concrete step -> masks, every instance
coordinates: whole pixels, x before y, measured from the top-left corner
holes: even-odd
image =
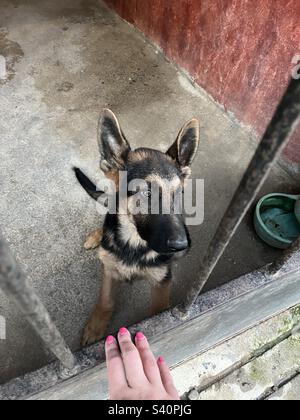
[[[174,368],[173,375],[178,389],[181,395],[185,393],[190,393],[195,397],[195,387],[200,394],[202,400],[207,396],[214,397],[218,396],[213,385],[220,383],[221,380],[236,371],[240,373],[240,368],[269,350],[289,336],[294,327],[300,320],[297,314],[297,306],[292,309],[287,311],[262,323],[258,326],[254,327],[214,348]],[[209,391],[205,391],[208,387]]]
[[[206,390],[200,393],[199,400],[254,400],[265,399],[266,395],[270,394],[274,388],[277,388],[300,372],[300,368],[299,364],[300,358],[300,333],[283,341],[267,352],[226,377]]]

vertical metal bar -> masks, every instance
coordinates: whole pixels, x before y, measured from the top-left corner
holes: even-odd
[[[300,120],[300,80],[292,80],[275,113],[251,162],[220,224],[214,237],[211,242],[198,275],[191,287],[184,302],[174,309],[174,315],[181,317],[186,316],[190,308],[195,302],[227,247],[229,243],[247,212],[250,208],[256,196],[284,148],[287,144]]]
[[[41,338],[45,345],[57,358],[65,368],[71,371],[76,367],[76,360],[71,351],[66,344],[60,333],[52,321],[47,310],[41,302],[35,291],[29,284],[25,277],[19,268],[7,245],[6,241],[0,235],[0,287],[8,297],[12,298],[16,304],[24,314],[29,322]]]
[[[285,251],[284,252],[281,258],[278,259],[272,264],[268,267],[267,272],[272,275],[274,275],[280,271],[284,266],[292,257],[295,253],[300,252],[300,236],[293,244],[290,248]]]

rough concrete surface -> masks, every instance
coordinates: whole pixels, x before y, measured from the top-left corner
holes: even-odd
[[[279,390],[269,397],[268,400],[277,401],[279,400],[298,401],[300,400],[300,374],[290,381]]]
[[[209,388],[209,396],[213,398],[215,394],[212,385],[218,384],[221,379],[240,369],[240,368],[285,339],[288,334],[292,331],[296,324],[300,325],[300,319],[294,308],[261,323],[260,325],[250,329],[204,353],[185,362],[174,368],[172,372],[178,390],[181,395],[188,394],[189,399],[195,399],[195,392],[201,392]]]
[[[300,385],[299,381],[300,365],[300,347],[299,334],[292,334],[296,326],[300,326],[299,305],[274,317],[269,319],[257,326],[248,330],[218,346],[174,368],[172,372],[176,385],[181,395],[185,395],[189,400],[241,400],[272,399],[289,400],[300,399]]]
[[[94,204],[75,181],[72,166],[78,165],[95,179],[99,179],[96,131],[98,115],[103,107],[110,107],[118,114],[124,130],[134,146],[142,145],[155,147],[166,150],[185,121],[195,115],[201,119],[201,148],[194,166],[194,176],[205,178],[205,223],[191,230],[194,246],[190,255],[177,265],[173,293],[173,303],[181,300],[192,274],[196,272],[201,257],[253,153],[255,144],[243,130],[233,122],[202,92],[194,89],[186,79],[134,30],[96,1],[59,0],[0,0],[0,54],[6,58],[8,69],[6,79],[0,80],[0,130],[1,134],[0,185],[1,192],[0,209],[1,228],[23,269],[38,292],[60,330],[73,350],[78,349],[81,332],[95,301],[100,282],[100,267],[95,254],[83,250],[84,237],[101,223]],[[39,340],[23,318],[6,298],[0,293],[0,314],[7,319],[7,341],[0,341],[0,382],[39,367],[51,358],[42,348]],[[267,247],[256,238],[249,214],[213,275],[208,286],[212,288],[266,263],[274,259],[280,253]],[[144,318],[148,314],[149,300],[149,288],[145,283],[139,283],[132,286],[124,285],[110,330],[114,331],[118,326],[131,324]],[[276,167],[263,191],[294,191],[291,179],[282,171]]]
[[[263,399],[266,394],[271,393],[273,388],[275,389],[298,374],[300,369],[299,361],[300,359],[300,334],[292,336],[280,343],[272,349],[233,373],[199,394],[199,400],[256,400]]]

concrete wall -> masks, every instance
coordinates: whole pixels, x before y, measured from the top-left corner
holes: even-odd
[[[292,60],[295,54],[300,54],[300,24],[300,0],[263,0],[150,0],[105,0],[107,4],[113,8],[125,19],[136,26],[164,50],[166,55],[188,71],[203,88],[228,110],[233,112],[239,120],[253,128],[259,135],[263,133],[287,85],[293,67]],[[300,128],[284,154],[289,169],[300,173]]]

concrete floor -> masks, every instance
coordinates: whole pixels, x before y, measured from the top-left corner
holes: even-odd
[[[103,107],[110,107],[119,115],[124,131],[134,146],[144,145],[166,150],[185,121],[195,115],[201,120],[201,148],[193,168],[195,176],[205,179],[205,223],[191,230],[194,246],[192,253],[177,265],[173,293],[173,304],[181,300],[189,281],[194,274],[221,217],[255,148],[255,141],[202,92],[195,89],[183,75],[134,30],[96,1],[59,0],[0,0],[0,54],[6,57],[8,68],[7,80],[0,80],[0,122],[1,140],[0,185],[1,190],[0,211],[1,229],[22,266],[72,349],[78,349],[81,332],[95,301],[100,282],[100,268],[95,253],[86,253],[82,247],[86,234],[100,225],[95,206],[74,179],[72,165],[78,165],[95,179],[100,179],[96,138],[97,118]],[[0,382],[41,366],[49,357],[27,323],[4,296],[0,293],[0,314],[7,318],[7,341],[0,341]],[[280,253],[269,248],[256,238],[249,214],[210,280],[208,288],[213,288],[274,259]],[[124,286],[111,327],[112,332],[122,325],[128,325],[144,318],[148,314],[149,290],[147,284],[140,283],[132,286]],[[294,187],[292,180],[277,166],[262,193],[273,191],[291,191]]]

